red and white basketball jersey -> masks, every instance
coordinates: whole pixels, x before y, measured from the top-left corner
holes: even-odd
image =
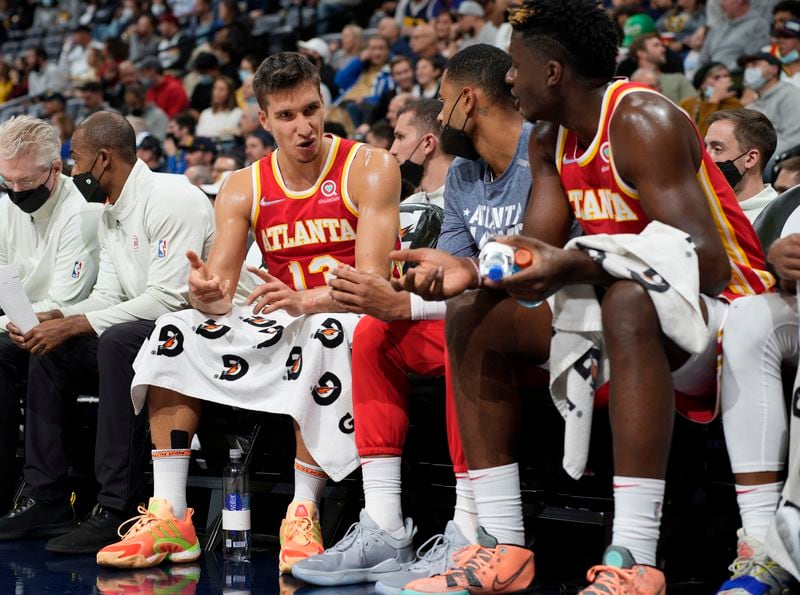
[[[556,164],[561,177],[561,182],[576,218],[586,234],[598,234],[639,233],[650,223],[641,206],[638,193],[620,177],[615,167],[609,137],[609,125],[615,109],[623,97],[632,92],[656,92],[640,84],[619,81],[610,85],[604,96],[597,134],[587,149],[581,152],[576,135],[563,127],[559,129],[556,156]],[[728,300],[747,295],[758,294],[768,290],[775,284],[775,279],[766,269],[760,242],[751,225],[744,215],[730,186],[707,152],[702,148],[702,160],[697,175],[729,259],[732,272],[731,281],[722,295]]]
[[[252,164],[253,194],[252,229],[269,273],[297,291],[325,285],[335,267],[341,263],[355,267],[355,244],[358,215],[357,207],[347,192],[348,177],[351,165],[361,144],[331,135],[324,135],[331,141],[327,157],[319,177],[312,187],[298,192],[288,189],[281,176],[277,158],[279,149]]]

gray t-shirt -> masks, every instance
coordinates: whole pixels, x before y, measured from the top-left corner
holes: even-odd
[[[523,218],[528,202],[531,185],[531,174],[528,156],[528,142],[533,126],[526,122],[523,126],[514,155],[508,167],[499,178],[493,180],[487,164],[484,160],[472,161],[457,157],[452,163],[447,174],[444,193],[445,215],[437,247],[456,256],[476,257],[482,246],[494,236],[519,234],[522,230]]]

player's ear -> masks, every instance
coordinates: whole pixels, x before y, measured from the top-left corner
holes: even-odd
[[[554,87],[558,85],[562,79],[564,74],[564,66],[561,62],[554,60],[550,60],[545,64],[546,82],[547,87]]]
[[[259,109],[258,114],[259,121],[264,129],[271,133],[272,131],[271,127],[267,113],[263,110]]]

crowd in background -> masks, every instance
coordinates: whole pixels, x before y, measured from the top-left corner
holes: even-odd
[[[0,0],[0,121],[23,112],[48,118],[62,133],[64,158],[69,165],[69,142],[75,126],[93,112],[112,109],[124,114],[136,130],[140,157],[154,170],[185,175],[213,196],[224,172],[252,163],[274,149],[274,140],[261,127],[252,85],[254,71],[265,56],[278,49],[297,49],[321,70],[329,131],[389,149],[397,111],[414,98],[437,98],[440,79],[448,57],[469,44],[486,43],[507,49],[512,31],[506,20],[510,0],[387,0],[383,1],[319,0],[306,6],[296,0],[121,0],[31,0],[12,2]],[[796,0],[606,0],[620,33],[619,74],[649,85],[682,106],[706,134],[705,120],[712,112],[746,106],[764,112],[778,131],[776,158],[800,145],[800,2]],[[279,25],[296,22],[287,34]]]

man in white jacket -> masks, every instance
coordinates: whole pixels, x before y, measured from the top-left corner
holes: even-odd
[[[97,282],[90,296],[75,305],[53,309],[39,315],[41,323],[23,336],[15,326],[9,325],[12,341],[31,353],[26,428],[25,491],[12,512],[0,519],[0,540],[34,536],[57,535],[73,528],[74,514],[68,498],[63,437],[65,396],[83,390],[99,390],[95,475],[101,487],[95,511],[78,528],[48,543],[47,550],[62,553],[93,552],[117,538],[116,529],[136,503],[137,490],[142,479],[137,462],[145,450],[143,424],[136,421],[129,397],[133,359],[159,315],[186,307],[189,264],[184,254],[190,249],[206,256],[215,230],[212,209],[204,194],[179,177],[154,174],[136,155],[135,133],[129,123],[119,113],[99,112],[85,119],[72,138],[73,178],[88,201],[107,201],[99,224],[100,264]]]
[[[99,205],[88,205],[70,179],[63,175],[60,157],[60,141],[57,129],[45,121],[28,116],[18,116],[0,125],[0,189],[6,196],[0,199],[0,265],[13,265],[36,312],[68,306],[84,299],[90,292],[97,276],[99,250],[96,230],[101,209]],[[0,316],[0,478],[0,509],[7,510],[17,477],[14,462],[19,423],[20,401],[18,386],[27,379],[28,353],[14,344],[6,332],[7,316]]]

